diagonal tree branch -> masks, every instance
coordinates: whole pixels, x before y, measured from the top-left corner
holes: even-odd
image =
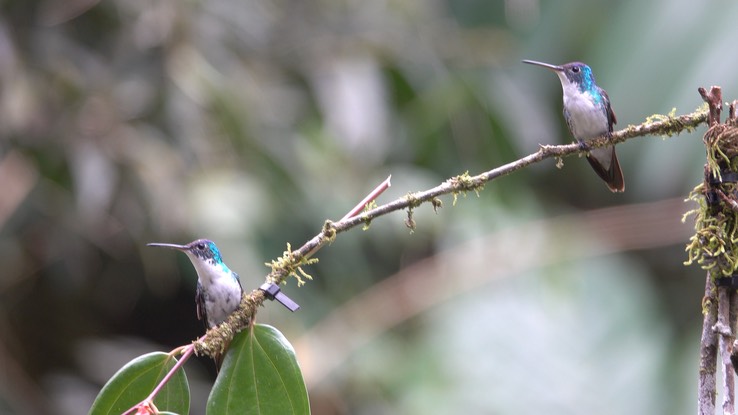
[[[408,226],[412,227],[414,223],[411,217],[413,210],[424,203],[430,203],[435,210],[443,206],[439,196],[464,194],[470,191],[479,192],[489,182],[500,177],[505,176],[532,164],[551,158],[561,158],[573,155],[586,153],[577,142],[563,145],[542,145],[537,152],[480,174],[472,176],[467,173],[450,178],[433,188],[412,193],[383,205],[372,208],[354,216],[347,216],[336,222],[327,220],[319,233],[296,250],[290,248],[279,258],[270,263],[272,270],[266,277],[266,282],[279,284],[284,283],[290,275],[296,277],[300,286],[303,282],[301,275],[309,277],[301,268],[315,261],[309,258],[324,246],[334,241],[338,234],[349,230],[360,225],[368,225],[372,220],[393,212],[408,209]],[[599,148],[613,143],[618,144],[636,137],[651,135],[669,136],[692,130],[702,123],[707,122],[708,110],[704,108],[689,114],[677,116],[671,115],[659,115],[650,117],[644,122],[638,125],[630,125],[624,129],[612,133],[610,137],[604,136],[588,141],[588,148]],[[262,291],[255,290],[243,296],[240,307],[225,323],[208,331],[206,340],[194,342],[197,354],[211,356],[222,351],[225,345],[235,333],[247,326],[256,312],[266,299]]]

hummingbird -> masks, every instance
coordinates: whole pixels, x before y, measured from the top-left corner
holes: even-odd
[[[553,65],[541,62],[523,59],[524,63],[535,65],[550,69],[558,75],[563,91],[563,114],[570,132],[579,143],[582,148],[586,148],[586,141],[605,135],[609,137],[613,130],[613,126],[617,121],[613,111],[606,91],[597,85],[591,68],[586,64],[579,62],[573,62],[562,65]],[[613,144],[603,147],[590,150],[587,156],[587,161],[612,192],[623,192],[625,187],[623,176]]]
[[[243,291],[238,274],[230,270],[223,261],[219,250],[214,242],[206,239],[199,239],[184,245],[164,243],[150,243],[146,246],[171,248],[184,252],[189,258],[196,270],[198,277],[195,300],[198,320],[203,320],[207,329],[217,326],[226,320],[238,307],[241,301]]]

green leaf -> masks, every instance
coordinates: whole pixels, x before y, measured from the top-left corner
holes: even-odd
[[[118,371],[106,384],[99,393],[90,410],[89,415],[113,414],[119,415],[140,402],[148,396],[173,366],[177,362],[175,358],[163,352],[155,352],[140,356],[131,361]],[[160,411],[168,411],[183,414],[189,413],[190,398],[188,381],[183,370],[178,370],[155,398],[154,403]]]
[[[244,331],[236,335],[228,351],[219,375],[211,392],[207,405],[207,414],[227,415],[244,414],[266,414],[297,415],[310,414],[309,402],[306,387],[292,346],[282,334],[273,327],[265,325],[255,325],[252,329]]]

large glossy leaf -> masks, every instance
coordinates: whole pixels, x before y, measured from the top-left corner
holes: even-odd
[[[306,387],[292,346],[280,332],[273,327],[265,325],[255,325],[252,330],[243,331],[235,337],[225,358],[221,370],[210,395],[207,406],[207,413],[212,415],[259,414],[302,415],[310,413],[309,402]]]
[[[113,414],[118,415],[132,407],[147,397],[161,380],[175,364],[176,359],[163,352],[155,352],[140,356],[131,361],[118,371],[106,384],[98,395],[88,414],[93,415]],[[190,399],[189,387],[186,376],[183,370],[179,370],[168,382],[154,400],[155,404],[160,411],[167,411],[182,414],[189,413]]]

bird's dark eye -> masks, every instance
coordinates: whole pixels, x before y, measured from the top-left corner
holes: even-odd
[[[205,245],[201,243],[196,246],[198,250],[203,250],[205,249]]]
[[[574,66],[572,69],[572,72],[577,73],[581,70],[580,69],[578,66]]]

